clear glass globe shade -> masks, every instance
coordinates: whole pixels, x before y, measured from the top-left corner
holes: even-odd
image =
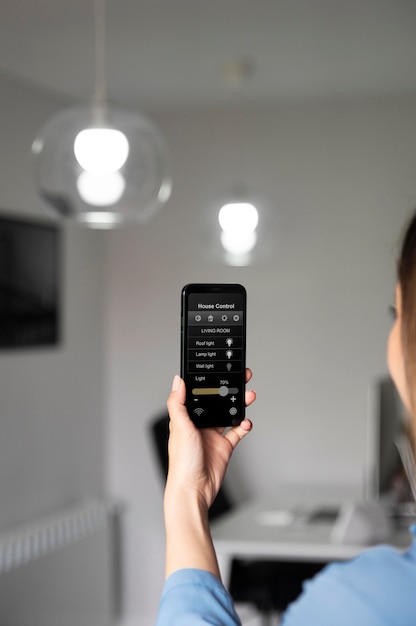
[[[251,233],[256,229],[258,222],[258,212],[256,208],[253,204],[246,202],[227,203],[220,209],[218,218],[221,228],[227,233]]]
[[[127,138],[124,133],[118,130],[110,128],[89,128],[81,131],[77,134],[74,143],[74,152],[76,159],[83,169],[88,172],[100,174],[115,172],[125,165],[129,152],[129,144]]]
[[[32,146],[35,180],[38,194],[46,210],[61,217],[94,227],[94,219],[89,219],[89,213],[97,214],[97,206],[104,206],[108,223],[116,224],[147,221],[170,198],[171,184],[170,167],[166,145],[162,135],[152,122],[140,114],[111,106],[99,109],[95,106],[88,105],[69,108],[60,112],[49,120],[40,131]],[[123,165],[116,169],[124,181],[124,189],[120,192],[121,187],[119,178],[119,192],[111,198],[108,194],[106,201],[104,194],[99,204],[97,194],[88,194],[80,177],[85,170],[78,161],[74,152],[74,146],[77,136],[87,129],[114,129],[126,137],[128,144],[127,157]]]
[[[120,172],[100,173],[93,173],[86,171],[82,171],[77,180],[77,189],[82,199],[91,206],[110,206],[116,204],[121,198],[124,192],[126,184],[124,178]]]
[[[96,229],[111,229],[120,224],[121,220],[119,216],[111,212],[105,211],[92,211],[80,217],[80,221],[81,221],[90,227]]]

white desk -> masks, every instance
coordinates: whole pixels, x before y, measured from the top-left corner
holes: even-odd
[[[302,496],[302,504],[299,506],[299,492],[293,494],[286,492],[246,504],[212,523],[212,534],[217,553],[223,581],[228,582],[232,558],[252,559],[285,560],[303,562],[328,562],[336,560],[346,560],[354,557],[368,547],[367,545],[356,545],[337,543],[331,539],[334,521],[310,521],[310,516],[313,511],[335,508],[341,504],[339,492],[323,496],[306,489]],[[404,550],[411,542],[411,535],[405,528],[393,531],[387,542]]]

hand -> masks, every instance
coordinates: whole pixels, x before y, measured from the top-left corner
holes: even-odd
[[[223,428],[208,428],[198,429],[191,420],[185,406],[185,383],[179,376],[175,376],[167,404],[170,418],[169,459],[169,470],[166,491],[167,499],[171,495],[173,499],[177,499],[181,494],[197,498],[199,505],[209,509],[219,490],[232,454],[237,445],[252,430],[252,424],[250,420],[246,419],[239,425],[227,430]],[[246,392],[246,406],[252,404],[256,397],[255,392],[251,390]],[[246,382],[250,381],[252,374],[248,368],[246,374]]]

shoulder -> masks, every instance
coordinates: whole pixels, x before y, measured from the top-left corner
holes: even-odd
[[[399,623],[403,626],[416,624],[416,603],[414,599],[414,591],[416,587],[416,552],[415,545],[409,552],[403,553],[386,546],[381,546],[365,552],[350,562],[332,564],[316,577],[305,585],[303,594],[288,609],[282,626],[296,626],[307,623],[318,623],[322,626],[349,625],[354,622],[374,626],[385,626],[392,623]]]

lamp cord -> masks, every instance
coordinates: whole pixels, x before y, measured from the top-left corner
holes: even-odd
[[[94,16],[95,38],[95,83],[94,102],[100,105],[105,103],[108,98],[106,78],[106,17],[105,4],[106,0],[94,0]]]

